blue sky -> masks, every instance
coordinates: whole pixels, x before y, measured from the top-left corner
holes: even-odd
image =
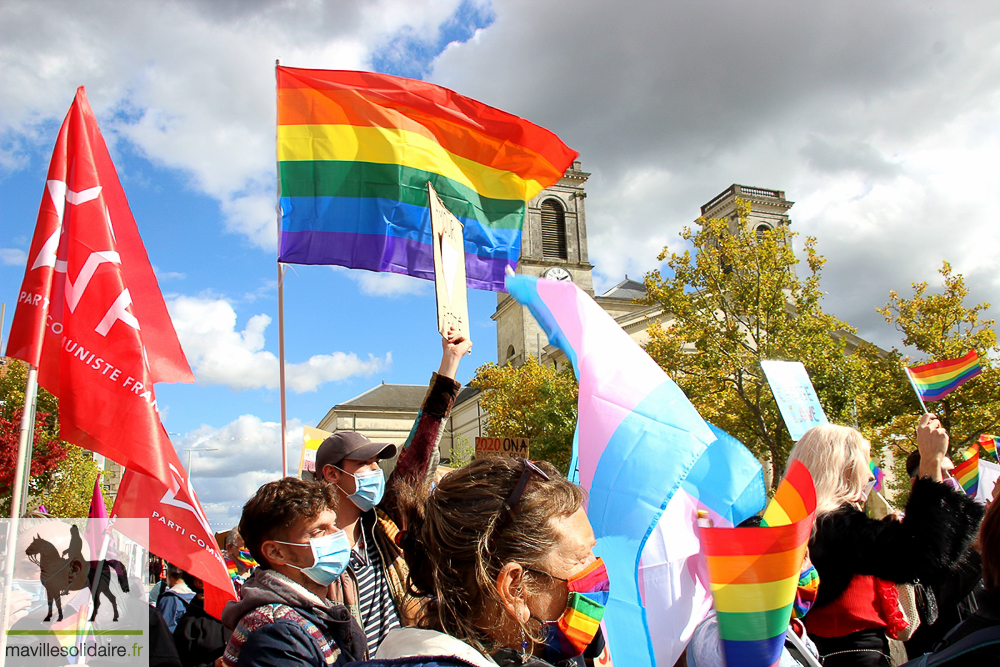
[[[1000,236],[987,201],[996,179],[995,155],[1000,147],[1000,10],[995,3],[797,2],[713,2],[612,3],[606,0],[535,2],[520,0],[396,0],[97,2],[7,0],[0,7],[0,300],[7,304],[6,337],[55,135],[78,84],[86,86],[198,383],[156,387],[176,447],[218,447],[197,457],[193,480],[210,518],[221,526],[236,523],[239,504],[280,469],[278,430],[273,64],[278,57],[286,66],[379,70],[432,81],[544,125],[581,153],[588,181],[587,224],[598,291],[654,268],[660,249],[684,250],[677,233],[698,215],[698,207],[734,182],[785,190],[795,231],[816,236],[826,260],[826,307],[883,346],[900,345],[899,336],[873,312],[893,288],[906,293],[912,281],[931,280],[944,258],[965,274],[976,301],[997,301],[994,253]],[[289,371],[290,468],[297,464],[301,425],[315,425],[330,408],[380,382],[424,383],[439,363],[432,285],[412,278],[318,267],[295,267],[286,274],[286,328]],[[475,346],[459,373],[462,380],[495,356],[494,294],[469,294]]]

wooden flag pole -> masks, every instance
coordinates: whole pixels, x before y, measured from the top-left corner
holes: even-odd
[[[904,365],[903,367],[907,377],[917,397],[924,414],[929,412],[917,387],[910,373],[908,368]]]

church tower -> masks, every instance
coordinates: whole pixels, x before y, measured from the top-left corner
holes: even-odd
[[[787,213],[794,203],[786,200],[784,191],[733,184],[700,208],[701,216],[707,219],[728,219],[730,223],[730,232],[735,232],[738,224],[738,214],[736,206],[736,197],[748,201],[751,205],[751,211],[748,220],[748,227],[759,234],[781,226],[790,224],[790,219]]]
[[[588,261],[584,185],[590,174],[582,171],[580,161],[575,161],[558,182],[545,190],[528,203],[521,238],[521,253],[516,273],[571,281],[593,296],[592,265]],[[527,309],[507,294],[498,294],[497,309],[491,318],[497,322],[497,359],[500,364],[511,362],[520,366],[530,354],[538,357],[549,341]]]

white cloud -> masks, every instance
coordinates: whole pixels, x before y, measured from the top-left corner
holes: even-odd
[[[256,314],[248,319],[242,331],[237,329],[237,315],[231,304],[224,299],[186,296],[173,296],[166,301],[183,349],[199,383],[226,385],[238,390],[257,388],[276,389],[279,382],[279,363],[276,355],[265,349],[265,331],[272,320],[267,314]],[[299,393],[313,391],[326,382],[338,381],[357,375],[370,375],[391,366],[391,352],[380,358],[370,355],[366,361],[353,353],[337,352],[315,355],[303,362],[286,364],[286,383],[291,390]]]
[[[357,270],[336,266],[329,267],[335,272],[345,276],[356,283],[362,295],[395,298],[404,296],[428,293],[431,289],[429,281],[401,274],[373,272],[364,270]]]
[[[0,248],[0,263],[10,266],[26,265],[27,261],[27,256],[26,252],[20,249],[4,248]]]
[[[275,60],[291,66],[337,69],[367,69],[374,54],[389,47],[399,32],[433,45],[441,27],[461,4],[460,0],[377,0],[361,3],[352,0],[265,2],[180,1],[167,3],[143,0],[123,4],[109,1],[80,4],[71,0],[53,0],[45,2],[11,1],[0,3],[0,168],[17,169],[31,144],[51,142],[43,126],[61,120],[69,106],[72,91],[83,82],[109,144],[124,137],[154,163],[183,171],[194,189],[220,201],[227,229],[243,235],[263,249],[274,250]]]
[[[221,427],[204,425],[185,434],[170,434],[173,444],[181,461],[187,466],[189,449],[201,450],[191,452],[192,481],[199,499],[215,530],[223,530],[237,524],[244,504],[261,485],[281,477],[281,429],[279,423],[263,421],[257,416],[246,414]],[[297,475],[302,443],[302,421],[292,418],[287,425],[287,468],[290,475]]]

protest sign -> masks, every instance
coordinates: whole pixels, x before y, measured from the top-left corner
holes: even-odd
[[[994,488],[1000,478],[1000,465],[987,461],[980,458],[979,462],[980,474],[980,479],[975,499],[983,503],[988,500],[992,500],[992,496]]]
[[[761,366],[770,386],[792,440],[797,441],[812,427],[828,423],[827,419],[803,364],[799,362],[771,361],[761,361]]]
[[[428,182],[433,240],[433,252],[435,283],[439,332],[445,337],[451,327],[458,335],[470,341],[469,318],[467,299],[465,255],[463,229],[458,219],[447,210],[436,193],[432,185]]]
[[[529,439],[521,437],[510,438],[492,437],[475,437],[475,454],[476,458],[481,458],[485,456],[504,456],[510,458],[522,457],[523,458],[529,458]]]
[[[303,426],[303,449],[300,458],[299,472],[298,477],[309,481],[316,479],[315,463],[317,451],[322,442],[333,433],[309,426]]]

